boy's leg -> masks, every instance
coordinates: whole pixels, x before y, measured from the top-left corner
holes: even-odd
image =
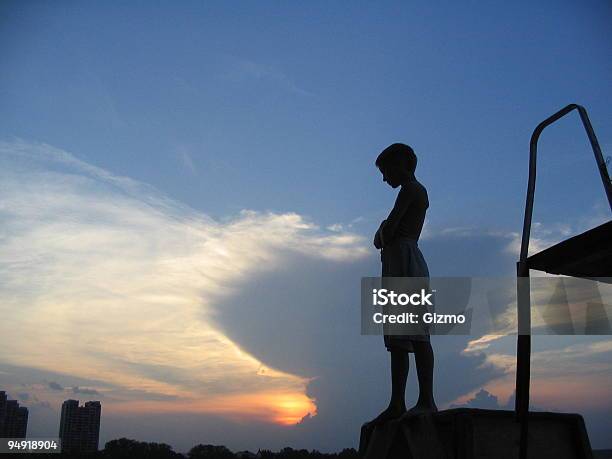
[[[419,383],[419,397],[416,406],[411,409],[410,412],[427,411],[438,411],[434,400],[433,391],[434,356],[430,341],[413,341],[416,367],[417,367],[417,375]]]
[[[409,368],[409,356],[407,351],[399,349],[390,349],[391,359],[391,378],[392,388],[391,399],[388,407],[371,422],[371,424],[377,424],[401,417],[406,411],[405,398],[405,392],[407,379]]]
[[[409,367],[409,356],[408,352],[401,350],[391,350],[391,368],[392,390],[390,405],[402,412],[406,411],[405,398],[405,392]]]

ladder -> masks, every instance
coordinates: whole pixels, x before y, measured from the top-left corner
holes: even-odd
[[[595,278],[612,277],[612,219],[601,225],[552,246],[533,255],[528,256],[536,178],[537,144],[542,131],[547,127],[572,111],[577,110],[590,142],[611,211],[612,213],[612,185],[599,144],[585,108],[576,104],[570,104],[538,124],[532,134],[530,142],[529,173],[520,255],[517,265],[517,293],[518,323],[515,416],[520,425],[520,440],[519,453],[520,459],[527,459],[528,437],[531,337],[531,305],[529,275],[531,269],[554,274],[585,278]]]

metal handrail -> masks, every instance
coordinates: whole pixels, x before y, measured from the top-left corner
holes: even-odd
[[[524,262],[527,258],[528,251],[535,191],[537,151],[537,143],[543,130],[548,126],[574,110],[578,110],[581,119],[592,147],[595,158],[611,211],[612,211],[612,186],[603,155],[589,118],[585,108],[576,104],[570,104],[565,107],[543,121],[536,127],[531,136],[530,145],[529,176],[523,229],[521,246],[520,261]]]
[[[527,418],[529,407],[530,365],[531,343],[531,312],[529,280],[529,267],[527,261],[535,192],[537,152],[537,143],[543,130],[548,126],[574,110],[578,111],[591,145],[611,211],[612,211],[612,186],[605,161],[602,152],[585,108],[576,104],[570,104],[538,124],[532,134],[530,144],[529,175],[520,256],[517,265],[517,305],[518,309],[517,322],[518,328],[517,351],[515,412],[521,424],[520,437],[519,457],[523,459],[527,458],[527,445],[528,429]],[[523,281],[519,278],[528,278]]]

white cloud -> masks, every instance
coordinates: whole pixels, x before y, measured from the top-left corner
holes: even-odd
[[[608,216],[603,214],[600,209],[594,209],[593,212],[572,224],[559,222],[547,224],[536,221],[532,223],[528,254],[532,255],[573,236],[579,234],[604,223],[609,220]],[[518,256],[520,253],[522,233],[512,232],[506,235],[511,239],[505,249],[506,252]]]
[[[282,70],[276,66],[262,63],[243,58],[228,56],[228,67],[224,77],[237,81],[243,81],[244,79],[265,80],[275,83],[280,87],[290,92],[303,96],[313,96],[313,93],[299,86]]]
[[[0,321],[0,361],[111,383],[129,391],[141,391],[178,398],[173,402],[127,399],[105,409],[180,410],[221,413],[231,417],[240,414],[282,423],[297,422],[302,416],[317,411],[313,400],[306,395],[307,378],[270,368],[234,343],[213,325],[218,301],[236,291],[245,280],[267,271],[281,269],[290,257],[313,257],[335,263],[349,262],[370,253],[362,238],[350,232],[325,232],[298,214],[246,211],[222,223],[164,196],[152,187],[87,164],[66,152],[47,145],[19,141],[0,143],[0,248],[1,254],[0,314],[11,319]],[[104,397],[104,387],[96,387]]]

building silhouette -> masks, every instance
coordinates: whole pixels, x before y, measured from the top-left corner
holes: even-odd
[[[83,406],[79,407],[79,401],[70,399],[63,402],[62,406],[59,435],[61,439],[63,452],[94,452],[98,450],[101,407],[100,401],[88,401]]]
[[[25,438],[27,433],[28,411],[27,407],[20,407],[18,402],[15,400],[8,400],[5,391],[0,391],[0,438]]]

